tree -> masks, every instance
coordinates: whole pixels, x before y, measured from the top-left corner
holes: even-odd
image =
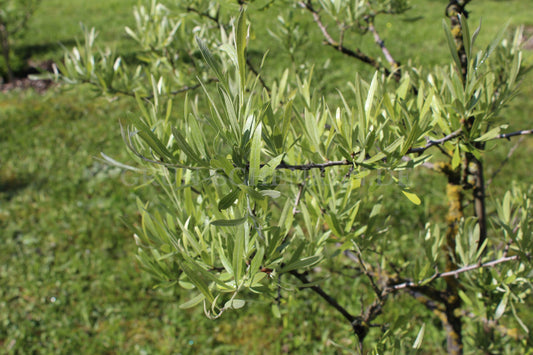
[[[41,0],[0,0],[0,45],[2,52],[3,60],[7,77],[7,81],[10,82],[14,79],[13,69],[11,63],[12,50],[11,45],[14,38],[22,33],[27,28],[27,23],[40,1]]]
[[[103,154],[109,163],[148,174],[161,192],[150,201],[137,203],[143,222],[134,228],[140,265],[164,285],[189,289],[192,298],[181,307],[203,306],[208,317],[217,318],[226,311],[241,309],[250,299],[270,300],[278,317],[286,294],[311,292],[343,318],[352,329],[360,353],[425,348],[424,332],[437,332],[433,320],[440,322],[448,354],[462,354],[465,348],[500,352],[531,346],[527,325],[515,309],[528,298],[531,282],[532,213],[528,187],[513,184],[492,206],[488,215],[483,162],[487,143],[533,133],[529,130],[503,133],[510,121],[502,118],[502,109],[515,96],[522,72],[518,30],[511,41],[503,30],[485,50],[476,51],[475,44],[480,28],[470,33],[465,7],[469,1],[449,1],[443,26],[451,57],[450,64],[430,70],[399,64],[381,40],[375,19],[381,15],[408,12],[407,2],[380,0],[326,1],[183,1],[176,13],[154,0],[149,7],[135,8],[136,28],[125,28],[142,50],[137,67],[128,66],[121,58],[95,48],[96,31],[86,31],[85,47],[68,52],[55,77],[71,83],[90,83],[104,94],[133,96],[140,110],[122,123],[123,138],[139,166],[126,166]],[[356,74],[348,92],[339,92],[338,101],[315,89],[312,57],[299,51],[305,46],[305,34],[293,16],[310,16],[328,48],[370,65],[375,71],[368,80]],[[444,219],[424,213],[422,230],[396,233],[383,192],[391,199],[408,198],[414,209],[423,201],[399,174],[423,174],[423,168],[444,176],[445,202],[430,195],[422,197],[433,206],[449,205]],[[247,51],[254,41],[254,20],[271,7],[284,8],[278,30],[273,33],[293,62],[282,71],[269,70],[267,57],[256,61]],[[385,60],[379,60],[347,44],[346,36],[371,33]],[[372,175],[377,180],[385,174],[391,177],[392,189],[366,183]],[[326,290],[330,276],[335,275],[339,288]],[[420,304],[427,312],[415,307],[417,320],[410,319],[413,304]],[[176,101],[182,102],[182,114],[174,109]],[[343,270],[351,270],[353,274],[341,278]],[[431,173],[423,177],[439,180]]]

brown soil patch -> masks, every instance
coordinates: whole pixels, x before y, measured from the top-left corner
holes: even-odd
[[[10,83],[6,83],[0,84],[0,92],[5,93],[9,91],[17,89],[24,90],[31,88],[37,92],[42,93],[46,91],[53,83],[51,80],[31,80],[27,78],[20,79],[16,79]]]
[[[0,82],[0,92],[5,93],[14,90],[18,89],[20,90],[33,89],[37,92],[42,93],[46,91],[49,87],[53,85],[53,81],[49,80],[29,80],[28,75],[41,73],[46,72],[52,72],[53,61],[34,62],[30,60],[28,63],[29,68],[26,74],[22,77],[15,78],[12,82],[8,82],[4,83]]]

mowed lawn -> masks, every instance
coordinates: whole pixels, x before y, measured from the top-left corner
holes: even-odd
[[[42,93],[30,90],[16,90],[0,94],[0,354],[217,354],[336,353],[331,340],[353,344],[349,329],[325,308],[311,308],[308,299],[311,295],[285,300],[282,319],[274,318],[268,305],[259,301],[239,313],[228,313],[216,321],[206,320],[201,309],[185,311],[178,307],[188,296],[175,289],[156,289],[151,279],[139,269],[135,256],[135,244],[127,225],[137,222],[136,200],[158,192],[143,178],[107,165],[100,160],[100,151],[120,161],[129,162],[129,157],[121,138],[118,120],[136,112],[135,104],[126,98],[99,98],[87,87],[56,86]],[[13,47],[23,61],[61,60],[63,49],[73,47],[83,36],[79,24],[98,29],[102,45],[130,58],[137,50],[122,30],[125,25],[133,26],[132,8],[139,0],[43,0],[26,33]],[[391,51],[404,63],[410,58],[420,65],[444,64],[449,60],[441,25],[446,1],[415,0],[412,11],[397,18],[385,17],[379,25]],[[512,28],[523,24],[533,33],[533,6],[524,0],[504,1],[473,1],[471,5],[471,28],[483,18],[483,30],[478,40],[483,47],[509,19]],[[368,75],[370,70],[359,65],[345,66],[346,59],[322,45],[320,35],[311,19],[303,15],[297,18],[309,32],[308,50],[318,54],[317,68],[330,60],[323,81],[324,93],[354,77],[354,69]],[[533,163],[533,138],[525,138],[495,178],[489,192],[497,196],[513,179],[530,185],[533,181],[528,167]],[[529,72],[522,91],[504,114],[511,119],[511,130],[532,129],[533,75]],[[257,33],[252,49],[258,51],[273,47],[268,59],[273,71],[285,65],[286,57],[265,30],[276,26],[275,16],[258,17],[254,23]],[[518,140],[487,148],[487,177],[495,172]],[[353,38],[350,43],[377,56],[380,52],[370,38]],[[433,189],[420,178],[419,193]],[[526,63],[532,64],[531,52],[526,52]],[[268,14],[275,14],[275,5]]]

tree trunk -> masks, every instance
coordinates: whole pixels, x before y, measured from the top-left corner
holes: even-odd
[[[2,54],[6,66],[7,76],[7,82],[13,81],[14,77],[10,63],[10,52],[9,39],[9,35],[6,23],[0,22],[0,45],[2,50]]]
[[[464,217],[463,196],[463,188],[461,184],[461,173],[460,169],[452,170],[450,165],[446,165],[450,170],[444,169],[443,172],[448,176],[447,193],[447,197],[449,205],[448,213],[446,219],[448,227],[446,233],[446,242],[445,246],[447,254],[446,271],[452,271],[457,269],[456,258],[456,239],[460,222]],[[449,355],[459,355],[463,354],[462,333],[461,335],[462,323],[461,316],[457,315],[461,305],[461,300],[458,292],[460,286],[455,276],[449,276],[444,278],[446,282],[446,286],[445,312],[442,320],[447,339],[447,350]]]

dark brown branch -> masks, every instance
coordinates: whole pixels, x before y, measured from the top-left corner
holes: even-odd
[[[218,10],[215,17],[206,12],[202,12],[195,8],[189,6],[186,9],[187,12],[192,12],[197,14],[201,17],[204,17],[214,22],[218,25],[220,25],[219,12]]]
[[[348,166],[356,164],[355,162],[346,160],[340,161],[331,161],[324,163],[314,163],[294,165],[283,163],[277,166],[276,169],[299,170],[303,170],[303,171],[315,169],[323,169],[335,166]],[[434,146],[438,146],[462,135],[463,129],[459,129],[442,138],[437,140],[429,140],[423,147],[410,148],[405,154],[421,153]],[[503,138],[508,139],[515,136],[533,134],[533,130],[524,130],[505,134],[501,134],[492,139],[501,139]]]
[[[329,167],[338,166],[349,166],[354,164],[354,162],[346,160],[340,161],[332,161],[324,163],[312,163],[306,164],[294,165],[283,163],[279,164],[276,169],[297,170],[308,171],[306,170],[318,169],[322,170]]]
[[[328,294],[320,287],[316,285],[308,286],[304,286],[310,283],[305,274],[297,272],[296,269],[288,272],[301,281],[304,285],[300,287],[300,289],[309,288],[321,297],[331,306],[335,309],[348,321],[349,321],[356,336],[358,337],[360,349],[362,352],[362,344],[371,326],[370,322],[376,318],[382,312],[383,302],[381,299],[377,299],[363,312],[361,316],[355,316],[350,313],[336,301],[333,297]]]
[[[311,163],[307,164],[293,165],[282,163],[275,168],[277,169],[298,170],[302,170],[323,169],[335,166],[353,166],[356,162],[345,160],[340,161],[331,161],[324,163]],[[433,146],[442,144],[448,141],[460,136],[463,131],[460,129],[438,140],[429,140],[424,147],[410,148],[406,154],[421,153]]]
[[[288,272],[298,279],[305,285],[300,288],[309,288],[316,293],[321,297],[330,305],[334,308],[348,321],[352,324],[357,320],[357,317],[348,312],[345,308],[340,305],[333,297],[329,295],[320,287],[315,285],[308,287],[304,286],[310,283],[305,274],[300,273],[295,270]]]
[[[246,58],[246,63],[248,66],[250,70],[259,80],[262,86],[270,93],[271,91],[270,87],[268,86],[260,74],[255,68],[251,62],[249,58]]]
[[[500,134],[491,140],[498,139],[508,139],[512,137],[523,135],[528,135],[533,134],[533,129],[529,130],[523,130],[510,133]]]
[[[462,133],[462,129],[459,129],[442,138],[437,140],[428,140],[428,141],[425,146],[421,147],[414,148],[410,148],[407,152],[407,154],[417,153],[421,153],[433,146],[440,145],[448,141],[460,136]]]

